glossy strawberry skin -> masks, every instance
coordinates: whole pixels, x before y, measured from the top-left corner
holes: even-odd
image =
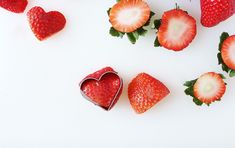
[[[23,13],[28,3],[28,1],[26,0],[0,0],[0,7],[1,7],[9,11],[16,13]]]
[[[128,97],[130,101],[130,103],[137,114],[140,114],[145,112],[152,107],[157,103],[160,101],[170,93],[169,89],[161,82],[153,77],[145,73],[139,73],[132,81],[129,85],[128,88]]]
[[[47,38],[63,29],[66,23],[66,20],[63,14],[57,11],[51,11],[47,13],[40,7],[33,7],[32,10],[31,8],[27,14],[29,22],[31,29],[37,38],[41,41],[46,39]]]
[[[122,92],[123,87],[123,83],[122,80],[117,74],[111,67],[106,67],[92,74],[91,74],[84,78],[80,84],[80,88],[82,93],[84,97],[93,103],[108,111],[109,110],[111,110],[118,100]]]
[[[231,16],[235,13],[235,0],[201,0],[201,22],[203,26],[207,27],[211,27],[215,26],[221,22],[225,20]]]

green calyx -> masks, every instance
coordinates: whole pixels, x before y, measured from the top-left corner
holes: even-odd
[[[196,105],[200,106],[204,103],[203,102],[199,100],[199,99],[195,97],[193,88],[195,83],[196,83],[197,79],[194,80],[188,81],[187,80],[184,84],[184,86],[186,86],[187,87],[184,92],[185,92],[185,94],[190,96],[193,97],[193,101]]]
[[[159,30],[159,29],[161,25],[161,21],[163,20],[159,19],[158,20],[154,20],[152,28],[153,29]],[[158,39],[158,38],[157,36],[154,42],[154,47],[161,47],[161,45]]]
[[[145,36],[147,34],[149,26],[150,26],[152,18],[155,14],[155,13],[151,11],[150,14],[149,20],[146,23],[146,24],[136,30],[136,31],[128,33],[122,32],[119,31],[112,27],[110,27],[109,33],[114,37],[118,37],[123,38],[124,34],[125,35],[126,33],[127,37],[132,44],[135,44],[137,40],[138,40],[140,36]],[[107,12],[109,16],[111,8],[107,11]],[[121,0],[117,0],[118,3]]]
[[[235,70],[229,68],[224,62],[222,58],[221,49],[222,51],[222,46],[224,42],[229,36],[230,35],[226,32],[223,32],[220,37],[219,49],[219,53],[217,54],[218,62],[219,65],[222,65],[222,70],[228,73],[230,77],[234,77],[235,75]]]

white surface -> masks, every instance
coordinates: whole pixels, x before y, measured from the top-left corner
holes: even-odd
[[[110,26],[107,15],[106,10],[115,3],[115,0],[61,0],[57,1],[49,0],[45,1],[31,0],[28,6],[26,12],[33,6],[38,5],[48,10],[59,10],[67,17],[67,25],[63,31],[43,42],[38,42],[30,30],[25,14],[16,14],[0,9],[0,42],[0,148],[7,148],[111,148],[131,147],[142,148],[210,148],[235,148],[235,125],[235,97],[235,79],[227,79],[227,91],[221,102],[215,103],[210,106],[197,107],[190,97],[184,95],[183,81],[194,79],[204,72],[212,71],[221,72],[221,68],[217,64],[217,48],[221,32],[227,31],[231,34],[235,34],[235,16],[217,26],[209,29],[201,26],[199,22],[200,10],[198,0],[175,0],[148,0],[152,10],[156,12],[158,19],[164,11],[173,8],[176,2],[198,20],[198,33],[193,43],[182,52],[175,53],[162,48],[153,48],[153,42],[156,35],[152,32],[144,38],[140,38],[136,45],[131,45],[126,38],[122,39],[111,37],[108,32]],[[112,66],[123,77],[125,86],[120,100],[110,112],[106,112],[82,98],[77,86],[80,80],[88,74],[106,66]],[[154,76],[166,84],[171,89],[171,95],[143,115],[136,115],[130,106],[127,96],[127,85],[133,77],[141,72],[146,72]]]

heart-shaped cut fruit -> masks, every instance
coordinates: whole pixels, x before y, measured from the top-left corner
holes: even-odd
[[[23,13],[28,3],[28,1],[26,0],[0,0],[0,7],[1,7],[9,11],[16,13]]]
[[[89,75],[82,80],[80,84],[80,89],[83,96],[88,100],[104,109],[108,111],[109,110],[115,105],[119,98],[122,92],[123,86],[123,82],[119,75],[110,67],[106,67],[94,73]]]
[[[41,7],[33,7],[32,10],[31,8],[27,14],[29,22],[31,29],[37,38],[41,41],[47,38],[63,29],[66,23],[66,20],[63,14],[57,11],[51,11],[46,13]]]

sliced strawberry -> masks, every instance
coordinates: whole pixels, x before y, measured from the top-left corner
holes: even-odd
[[[235,10],[235,1],[233,0],[201,0],[201,22],[203,26],[208,27],[212,27],[225,20],[234,14]]]
[[[121,32],[128,33],[132,32],[143,26],[148,20],[150,17],[150,9],[147,3],[142,0],[122,0],[120,1],[112,7],[109,13],[110,22],[115,29]]]
[[[164,13],[161,20],[161,24],[158,30],[157,37],[158,42],[159,40],[160,45],[166,48],[171,50],[178,51],[182,50],[188,46],[196,36],[196,20],[191,16],[187,14],[188,13],[180,9],[174,9]]]
[[[195,99],[193,100],[197,105],[201,105],[204,103],[208,105],[215,101],[219,101],[224,94],[226,90],[226,84],[223,80],[223,76],[214,72],[208,72],[199,77],[198,79],[186,82],[185,85],[186,86],[188,87],[185,91],[186,94],[191,96]]]
[[[23,13],[28,3],[28,1],[26,0],[0,0],[0,7],[1,7],[9,11],[16,13]]]
[[[33,8],[29,10],[27,14],[29,22],[31,29],[37,38],[41,41],[47,39],[47,38],[63,29],[66,23],[66,20],[63,14],[57,11],[51,11],[46,13],[41,7],[33,7]]]
[[[221,51],[223,62],[230,68],[234,70],[235,70],[235,35],[228,37],[223,43]]]
[[[149,109],[153,106],[160,101],[170,93],[169,89],[161,82],[153,77],[145,73],[141,73],[135,77],[129,85],[128,88],[128,96],[131,104],[136,113],[141,114],[139,113],[143,113]]]
[[[231,36],[226,32],[223,32],[220,37],[219,52],[217,55],[218,59],[219,65],[221,64],[222,66],[222,70],[228,73],[230,77],[234,77],[235,75],[235,35]]]
[[[106,67],[92,74],[91,74],[84,78],[80,84],[80,89],[83,96],[90,101],[97,105],[106,110],[109,110],[115,105],[119,98],[121,94],[123,86],[123,84],[122,80],[114,70],[110,67]]]

